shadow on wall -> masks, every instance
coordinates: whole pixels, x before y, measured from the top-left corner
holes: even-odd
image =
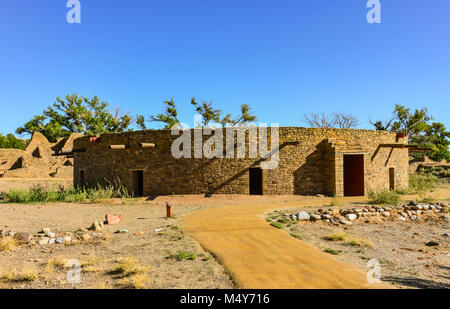
[[[330,160],[335,157],[331,155],[331,148],[327,139],[325,139],[317,145],[315,151],[306,157],[306,162],[294,171],[294,195],[301,195],[322,194],[332,196],[334,195],[332,184],[334,181],[334,165]]]

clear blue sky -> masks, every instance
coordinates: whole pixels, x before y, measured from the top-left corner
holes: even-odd
[[[369,119],[389,118],[395,104],[403,104],[415,108],[427,106],[436,119],[450,126],[450,0],[381,0],[382,24],[369,24],[366,20],[366,0],[131,0],[124,1],[80,0],[82,9],[81,24],[67,24],[66,19],[66,0],[0,0],[0,133],[11,132],[54,102],[56,97],[71,93],[89,96],[97,95],[112,106],[133,113],[152,114],[162,111],[162,101],[173,97],[179,106],[183,122],[193,123],[193,112],[189,103],[191,96],[201,100],[213,100],[218,108],[236,114],[241,103],[250,104],[262,122],[277,122],[284,126],[302,126],[301,118],[304,113],[342,111],[354,113],[361,121],[360,128],[370,128]]]

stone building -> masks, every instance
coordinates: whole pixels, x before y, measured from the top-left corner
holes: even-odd
[[[311,195],[318,194],[342,196],[353,196],[366,195],[369,190],[390,189],[400,189],[408,186],[408,152],[415,147],[407,145],[407,137],[384,131],[379,131],[352,129],[318,129],[291,127],[280,127],[279,134],[278,166],[273,169],[261,169],[262,162],[268,161],[259,155],[255,158],[249,157],[249,147],[245,147],[245,156],[241,158],[193,158],[174,158],[171,151],[173,143],[179,136],[171,134],[170,130],[152,130],[114,134],[105,134],[98,137],[82,137],[74,140],[74,185],[85,185],[118,181],[136,195],[205,194],[286,194]],[[242,128],[235,131],[243,130],[248,144],[250,133]],[[195,141],[192,141],[188,152],[193,155]],[[202,136],[203,143],[212,136]],[[271,131],[269,127],[268,140],[270,144]]]
[[[82,134],[74,133],[68,137],[59,139],[56,143],[50,143],[44,135],[36,131],[32,137],[30,142],[25,150],[13,149],[0,149],[0,177],[9,178],[46,178],[50,177],[61,178],[71,178],[73,175],[73,160],[72,151],[74,139],[83,136]]]

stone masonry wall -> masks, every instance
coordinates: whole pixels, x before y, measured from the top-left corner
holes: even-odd
[[[74,142],[74,185],[80,184],[80,171],[84,170],[84,182],[90,184],[118,181],[132,191],[132,172],[138,170],[144,171],[144,195],[152,195],[221,193],[219,194],[249,194],[249,167],[260,167],[260,158],[252,159],[248,157],[248,145],[245,158],[241,159],[218,158],[208,159],[183,158],[175,160],[171,153],[172,142],[179,136],[171,136],[170,130],[150,130],[115,134],[105,134],[94,140],[87,137],[78,138]],[[279,128],[279,142],[280,146],[278,167],[272,170],[263,170],[263,194],[293,194],[310,195],[314,194],[343,195],[343,155],[348,154],[364,154],[365,191],[389,188],[389,168],[395,168],[395,188],[408,187],[408,150],[404,148],[379,147],[380,144],[407,144],[406,138],[397,140],[396,134],[383,131],[345,129],[317,129],[290,127]],[[153,143],[157,146],[153,148],[142,148],[140,143]],[[110,149],[109,145],[126,145],[125,149]],[[211,136],[204,136],[204,141]],[[270,140],[270,128],[268,134]]]

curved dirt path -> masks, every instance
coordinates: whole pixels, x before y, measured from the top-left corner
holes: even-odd
[[[196,240],[208,251],[214,254],[219,261],[228,271],[240,288],[259,289],[287,289],[310,288],[371,288],[366,279],[366,274],[348,264],[338,261],[328,254],[269,225],[264,218],[264,214],[272,210],[305,206],[312,206],[325,205],[330,202],[330,198],[305,198],[305,201],[298,200],[288,203],[279,203],[247,205],[232,205],[203,210],[188,215],[183,221],[183,229]],[[354,198],[347,198],[342,201],[359,201]]]

